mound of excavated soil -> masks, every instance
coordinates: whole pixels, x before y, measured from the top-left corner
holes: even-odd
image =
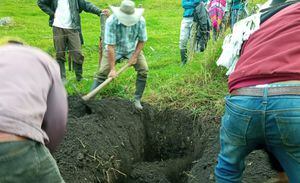
[[[150,106],[145,104],[143,112],[139,112],[134,109],[131,102],[120,99],[107,99],[89,102],[88,105],[92,110],[87,110],[86,106],[82,104],[79,98],[73,97],[69,97],[69,111],[68,131],[64,140],[59,149],[54,155],[60,169],[62,175],[67,183],[100,182],[157,183],[214,182],[213,169],[216,163],[216,159],[219,148],[218,137],[218,119],[206,117],[195,117],[186,111],[170,110],[166,110],[160,111]],[[247,165],[245,177],[246,182],[263,181],[274,175],[266,161],[265,155],[260,152],[252,156],[247,161]]]

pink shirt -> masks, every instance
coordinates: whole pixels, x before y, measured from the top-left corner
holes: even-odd
[[[234,72],[230,75],[228,84],[230,91],[239,88],[261,84],[265,84],[282,81],[293,80],[300,80],[300,3],[296,3],[284,9],[283,9],[261,25],[260,29],[253,34],[243,46],[240,59],[237,64]]]
[[[19,45],[9,44],[1,47],[0,48],[0,131],[10,133],[29,138],[47,145],[52,150],[57,146],[62,139],[66,129],[67,115],[67,99],[65,90],[60,78],[59,68],[55,60],[43,52],[35,48]]]

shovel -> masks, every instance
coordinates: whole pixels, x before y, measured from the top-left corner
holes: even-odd
[[[94,96],[103,88],[113,80],[113,79],[114,78],[110,77],[108,78],[102,83],[97,87],[96,88],[86,95],[82,97],[83,101],[85,101],[85,102],[92,98]],[[128,64],[124,65],[117,73],[117,77],[122,73],[129,67],[131,66]]]

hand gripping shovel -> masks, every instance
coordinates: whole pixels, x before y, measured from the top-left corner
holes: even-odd
[[[89,93],[81,98],[84,99],[82,100],[87,101],[94,96],[103,88],[114,79],[110,77],[108,78],[101,84]],[[117,77],[122,73],[129,67],[131,66],[128,63],[122,67],[117,73]]]

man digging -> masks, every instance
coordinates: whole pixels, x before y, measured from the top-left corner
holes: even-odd
[[[147,77],[148,71],[148,66],[142,50],[147,39],[146,25],[145,20],[142,16],[144,9],[140,8],[135,8],[135,3],[130,0],[123,0],[120,7],[115,7],[111,6],[113,14],[107,19],[106,24],[105,30],[104,41],[105,47],[99,71],[96,73],[93,85],[92,84],[91,90],[95,89],[99,85],[104,82],[107,78],[107,76],[113,78],[117,77],[115,66],[116,62],[118,62],[123,59],[128,59],[128,64],[133,66],[137,73],[136,85],[136,89],[134,99],[134,105],[138,110],[142,110],[141,100],[146,84]]]

